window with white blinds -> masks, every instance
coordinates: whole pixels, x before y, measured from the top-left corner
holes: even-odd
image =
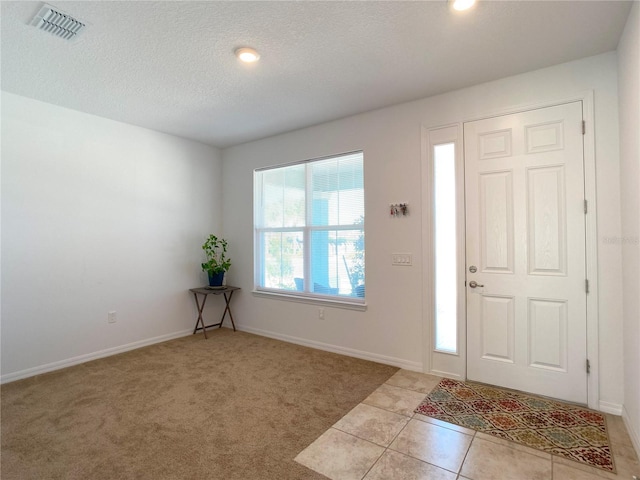
[[[255,273],[255,289],[261,291],[312,297],[334,298],[355,303],[364,303],[365,289],[365,261],[363,152],[355,152],[337,156],[254,171]]]

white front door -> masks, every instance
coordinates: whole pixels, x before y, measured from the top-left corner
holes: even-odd
[[[587,404],[585,250],[585,210],[582,117],[582,101],[466,123],[464,133],[466,214],[467,356],[467,377],[472,380],[580,403]]]

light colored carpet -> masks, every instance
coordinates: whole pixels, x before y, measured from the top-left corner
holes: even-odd
[[[396,372],[397,368],[294,345],[225,328],[212,330],[208,341],[200,334],[171,341],[1,386],[1,474],[3,480],[24,479],[226,479],[320,479],[324,477],[294,462],[295,456]]]

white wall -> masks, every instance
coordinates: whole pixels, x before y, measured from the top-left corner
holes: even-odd
[[[623,415],[638,452],[640,452],[640,287],[638,281],[640,269],[640,102],[640,4],[635,1],[618,47],[618,70],[620,117],[621,194],[622,218],[622,246],[624,301],[624,376],[625,382]]]
[[[599,238],[620,236],[619,159],[616,53],[609,53],[434,97],[394,106],[223,150],[223,177],[225,206],[224,233],[230,243],[235,262],[229,274],[229,282],[242,287],[244,292],[234,305],[234,317],[243,329],[421,370],[423,358],[421,218],[421,128],[438,126],[481,117],[505,109],[568,98],[592,89],[595,93],[596,147]],[[365,154],[367,311],[362,312],[326,307],[324,320],[318,320],[317,306],[263,298],[247,293],[253,288],[252,229],[252,171],[256,168],[361,149]],[[600,400],[611,409],[622,405],[622,346],[621,245],[599,243],[600,292]],[[409,202],[410,216],[402,218],[388,218],[388,203]],[[391,267],[391,252],[412,252],[413,267]]]
[[[207,234],[221,229],[221,163],[219,150],[198,143],[2,92],[2,277],[1,373],[4,381],[189,332],[195,322],[195,309],[188,288],[205,283],[200,268],[201,245]],[[117,323],[107,324],[107,311],[117,311]]]

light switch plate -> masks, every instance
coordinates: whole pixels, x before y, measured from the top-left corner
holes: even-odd
[[[397,266],[411,266],[412,264],[412,254],[410,253],[392,253],[392,265]]]

